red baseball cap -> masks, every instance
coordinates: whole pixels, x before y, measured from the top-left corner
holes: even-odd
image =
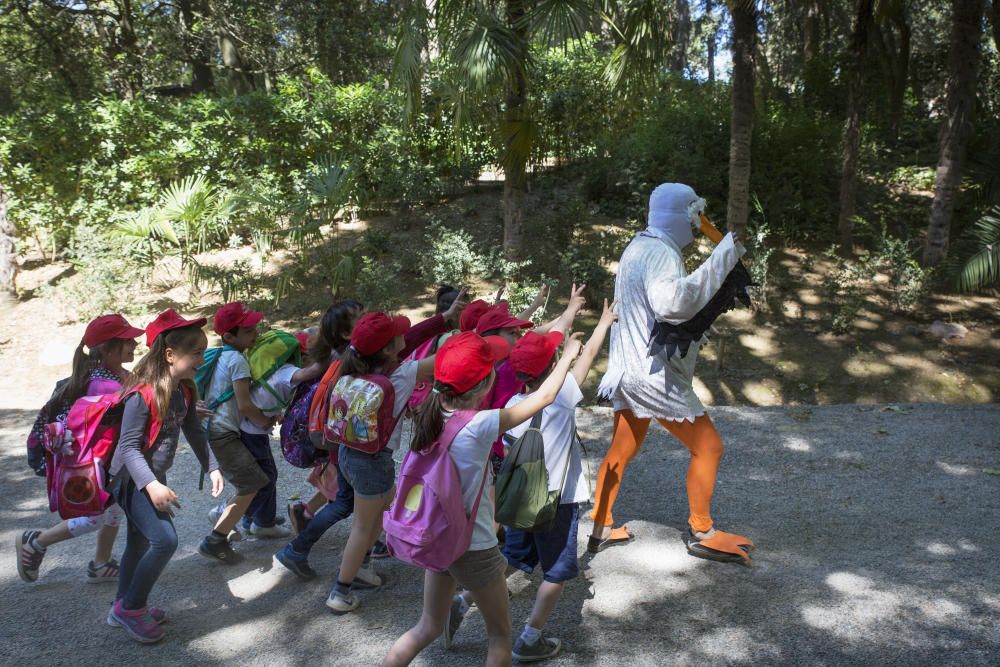
[[[146,328],[146,342],[148,347],[151,347],[156,338],[161,334],[167,331],[193,325],[200,327],[207,323],[207,318],[185,319],[173,309],[167,309],[159,314]]]
[[[374,354],[386,346],[394,337],[402,335],[410,329],[410,320],[404,316],[390,316],[383,312],[368,312],[361,317],[355,325],[351,335],[351,345],[360,354],[366,357]]]
[[[506,304],[501,304],[491,308],[480,317],[474,330],[481,335],[487,332],[505,328],[530,328],[534,326],[532,322],[523,320],[511,315]]]
[[[482,299],[477,299],[466,306],[461,315],[460,320],[460,331],[474,331],[480,317],[490,309],[490,305]]]
[[[90,348],[113,339],[134,339],[140,336],[144,331],[129,324],[121,314],[112,314],[96,318],[88,324],[82,339],[82,343]]]
[[[459,394],[467,392],[488,376],[497,362],[507,357],[510,353],[510,347],[506,340],[498,336],[482,337],[474,332],[469,331],[456,334],[448,338],[435,354],[434,369],[435,381],[439,381],[451,387]]]
[[[311,335],[308,331],[302,331],[293,335],[298,340],[299,344],[299,349],[302,354],[306,354],[308,351],[308,345]]]
[[[225,304],[216,312],[213,321],[213,329],[217,334],[221,335],[237,327],[252,327],[261,322],[264,316],[262,312],[250,310],[240,301]]]
[[[564,341],[564,335],[557,330],[544,335],[533,332],[527,332],[515,345],[510,356],[511,365],[514,371],[535,378],[539,377],[548,367],[558,347]]]

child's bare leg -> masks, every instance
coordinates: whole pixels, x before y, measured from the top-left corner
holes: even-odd
[[[528,622],[529,626],[538,630],[543,629],[562,594],[564,587],[564,583],[555,583],[543,581],[539,587],[533,607]]]
[[[112,551],[118,531],[118,525],[104,525],[97,532],[96,548],[94,562],[96,564],[107,563],[112,557]]]
[[[328,500],[322,493],[317,492],[306,504],[311,514],[314,514],[326,504],[327,504]]]
[[[237,524],[244,515],[254,497],[256,492],[245,495],[237,496],[229,500],[215,525],[214,531],[218,533],[227,536],[235,528]]]
[[[472,591],[472,595],[478,606],[485,623],[488,637],[488,653],[486,663],[488,667],[505,667],[511,664],[512,656],[512,647],[511,638],[512,634],[509,604],[505,577],[499,576],[482,588]]]
[[[383,667],[407,666],[417,654],[442,634],[448,615],[452,596],[455,591],[455,580],[449,575],[425,571],[425,577],[422,613],[418,623],[405,633],[396,641],[383,661]]]

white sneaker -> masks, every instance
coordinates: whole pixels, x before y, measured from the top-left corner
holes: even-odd
[[[370,562],[359,569],[352,584],[353,587],[359,589],[372,589],[381,587],[384,582],[381,576],[375,572],[374,568]]]
[[[249,529],[249,534],[261,538],[270,538],[277,539],[290,537],[291,531],[286,527],[277,525],[268,527],[260,527],[256,523],[252,523]]]
[[[356,596],[350,593],[344,596],[332,591],[326,602],[327,607],[335,614],[339,615],[348,613],[353,611],[360,606],[360,601]]]

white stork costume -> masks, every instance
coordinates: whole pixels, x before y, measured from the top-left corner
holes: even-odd
[[[603,528],[613,526],[612,509],[627,465],[639,450],[653,417],[692,452],[687,479],[691,534],[687,546],[693,555],[720,560],[750,562],[747,553],[753,546],[747,538],[713,530],[710,507],[718,465],[723,451],[722,441],[693,389],[693,372],[705,331],[718,314],[732,307],[737,297],[743,300],[749,277],[739,260],[746,250],[729,234],[720,240],[709,258],[691,274],[686,273],[681,250],[693,241],[696,228],[717,233],[703,216],[705,202],[688,185],[668,183],[659,185],[650,196],[648,228],[633,239],[621,257],[615,287],[618,321],[611,331],[609,365],[598,392],[613,402],[615,416],[613,442],[599,469],[593,518],[596,526],[587,549],[593,552],[632,540],[632,535],[623,526],[602,537]]]

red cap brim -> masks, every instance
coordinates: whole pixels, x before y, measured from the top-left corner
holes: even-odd
[[[236,326],[243,327],[254,327],[262,321],[264,317],[264,313],[259,311],[249,311],[238,323]]]
[[[130,326],[127,326],[113,336],[113,338],[128,339],[134,339],[138,338],[144,334],[146,330]]]
[[[409,318],[402,316],[396,316],[392,318],[394,330],[393,336],[398,336],[403,335],[409,331],[411,327],[411,324]]]

